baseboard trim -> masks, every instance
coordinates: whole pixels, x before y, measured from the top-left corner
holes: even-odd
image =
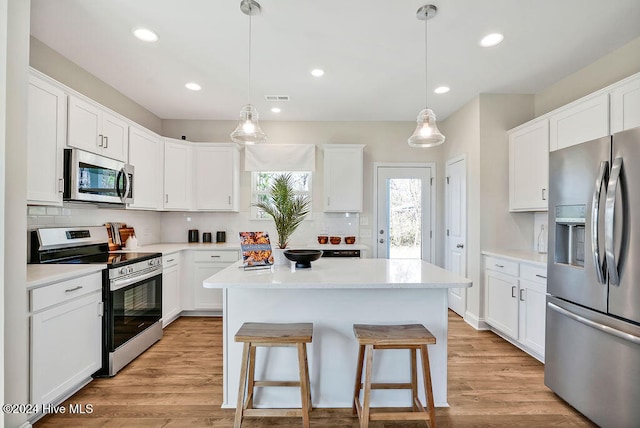
[[[464,321],[475,329],[478,330],[490,330],[490,326],[485,322],[483,318],[479,318],[473,314],[466,310],[464,318],[463,316]]]

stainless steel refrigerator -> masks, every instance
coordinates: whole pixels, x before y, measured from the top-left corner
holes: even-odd
[[[545,384],[563,399],[600,426],[607,427],[640,427],[640,127],[603,138],[550,153],[548,288],[546,319]]]

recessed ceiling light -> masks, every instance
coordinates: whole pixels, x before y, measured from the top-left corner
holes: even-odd
[[[158,40],[158,36],[156,33],[149,29],[145,28],[137,28],[133,30],[133,32],[134,36],[143,41],[150,42],[155,42]]]
[[[199,84],[192,82],[188,82],[190,83],[185,84],[185,87],[190,90],[194,91],[198,91],[201,90],[201,86]]]
[[[437,87],[434,91],[434,93],[438,94],[442,94],[446,93],[450,91],[450,88],[446,86],[439,86],[441,87]]]
[[[505,37],[501,34],[497,33],[492,33],[482,38],[479,44],[483,47],[491,47],[496,45],[502,42],[504,38]]]
[[[320,69],[313,69],[311,72],[311,74],[315,77],[320,77],[324,75],[324,70]]]
[[[277,107],[273,107],[272,109],[271,107],[271,112],[276,113],[280,113],[281,111],[281,109]]]

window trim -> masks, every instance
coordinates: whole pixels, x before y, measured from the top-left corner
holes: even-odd
[[[308,214],[305,217],[303,221],[311,220],[313,216],[313,171],[251,171],[251,183],[250,192],[251,190],[250,198],[251,202],[249,213],[249,219],[262,221],[267,220],[272,220],[271,216],[259,217],[260,210],[253,205],[258,199],[258,195],[262,194],[266,194],[266,192],[259,192],[257,189],[257,177],[259,173],[278,174],[288,174],[286,173],[297,174],[304,173],[308,174],[308,191],[299,191],[298,194],[308,195],[311,201],[311,207]]]

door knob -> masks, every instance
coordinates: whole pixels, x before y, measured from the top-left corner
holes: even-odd
[[[384,244],[384,239],[380,238],[378,242],[382,244],[383,242]]]
[[[460,248],[464,248],[464,245],[462,244],[457,244],[456,247],[457,248],[462,249]]]

